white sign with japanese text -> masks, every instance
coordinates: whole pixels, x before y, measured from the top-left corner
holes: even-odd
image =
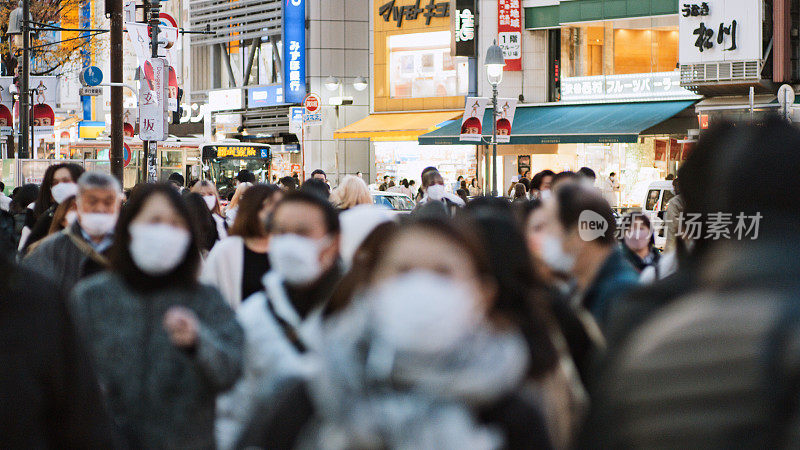
[[[496,127],[496,139],[497,143],[509,143],[511,138],[512,128],[518,100],[513,98],[498,98],[497,101]]]
[[[149,76],[141,80],[139,92],[139,133],[140,139],[150,141],[162,141],[167,139],[168,133],[168,122],[169,118],[167,97],[168,98],[168,66],[166,58],[151,58],[145,64],[147,73],[152,69],[152,80]]]
[[[692,64],[731,61],[743,61],[760,60],[762,56],[762,0],[679,0],[679,64]]]
[[[592,101],[625,100],[696,98],[696,94],[680,86],[680,75],[678,71],[666,72],[599,76],[577,77],[563,77],[561,83],[561,95],[562,101]]]

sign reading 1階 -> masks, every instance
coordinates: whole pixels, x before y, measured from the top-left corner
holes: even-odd
[[[306,31],[305,0],[283,0],[283,63],[284,103],[301,103],[306,95],[306,76],[305,71],[306,49],[305,35]]]
[[[463,56],[472,57],[476,56],[477,18],[477,14],[475,0],[455,0],[455,10],[451,16],[453,43],[452,47],[454,56]]]
[[[745,61],[760,60],[762,56],[762,0],[680,0],[679,5],[679,56],[680,64],[692,64],[731,61]]]

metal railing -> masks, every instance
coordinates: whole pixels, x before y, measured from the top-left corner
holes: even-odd
[[[682,86],[690,86],[702,83],[706,83],[730,81],[756,81],[760,80],[761,68],[761,61],[757,60],[749,61],[734,61],[680,65],[680,81]]]

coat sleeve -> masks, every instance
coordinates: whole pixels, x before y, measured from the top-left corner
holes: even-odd
[[[22,267],[33,271],[51,278],[54,276],[54,267],[56,263],[56,256],[54,253],[54,247],[52,239],[47,240],[49,241],[42,242],[22,260],[21,265]]]
[[[199,316],[200,324],[195,359],[202,372],[216,391],[220,392],[229,389],[239,377],[242,369],[242,356],[244,344],[244,336],[243,331],[230,307],[224,301],[216,289],[208,287],[202,287],[203,291],[201,297],[205,299],[206,304]]]

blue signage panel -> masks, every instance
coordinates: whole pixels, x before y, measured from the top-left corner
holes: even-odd
[[[83,69],[80,75],[80,78],[84,85],[89,86],[97,86],[102,82],[103,78],[103,74],[100,68],[96,66],[90,66]]]
[[[264,86],[252,87],[247,89],[248,101],[248,107],[263,107],[280,105],[285,104],[284,97],[284,85],[270,85],[268,86]]]
[[[306,80],[305,69],[306,53],[305,30],[305,0],[284,0],[283,5],[283,70],[284,98],[286,103],[302,103],[306,93]]]

